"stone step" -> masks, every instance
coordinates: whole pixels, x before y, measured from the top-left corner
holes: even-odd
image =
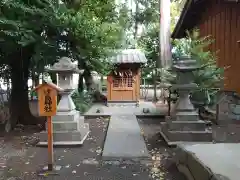
[[[136,107],[136,102],[121,103],[119,103],[107,102],[109,103],[107,105],[110,107],[127,107],[125,106],[130,107],[128,106],[132,107]]]
[[[169,130],[174,131],[205,131],[206,127],[206,123],[205,122],[201,120],[197,121],[171,121],[171,120],[167,122],[167,128],[168,126]]]
[[[191,111],[193,112],[177,112],[176,115],[176,120],[179,121],[196,121],[199,117],[198,113],[195,111]]]
[[[58,122],[53,122],[53,131],[75,131],[79,130],[80,127],[78,126],[80,126],[78,122],[76,121],[62,121]]]
[[[68,142],[75,141],[81,141],[84,137],[85,135],[89,133],[89,127],[87,123],[85,126],[86,127],[81,128],[81,131],[59,131],[53,132],[53,141],[56,142],[61,142],[59,141],[65,142],[70,141]],[[47,142],[48,138],[47,131],[44,131],[39,133],[40,142]]]
[[[197,142],[207,142],[212,141],[212,133],[207,131],[169,131],[168,130],[167,135],[172,141],[180,141]]]
[[[58,121],[56,122],[63,121],[74,121],[80,118],[81,118],[80,115],[81,114],[77,111],[72,111],[70,112],[56,112],[58,113],[54,116],[53,117],[53,122]],[[84,122],[84,119],[83,120]]]
[[[176,144],[173,142],[207,142],[211,142],[213,138],[212,137],[212,132],[207,130],[201,131],[173,131],[169,130],[166,124],[162,124],[161,130],[161,134],[163,135],[165,140],[167,141],[169,145],[174,144]]]

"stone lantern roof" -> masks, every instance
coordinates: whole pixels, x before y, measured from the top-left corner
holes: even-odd
[[[59,73],[63,72],[74,73],[83,73],[84,70],[79,70],[76,64],[72,63],[72,60],[69,58],[67,57],[63,57],[59,59],[58,62],[56,62],[53,66],[46,68],[46,71]]]

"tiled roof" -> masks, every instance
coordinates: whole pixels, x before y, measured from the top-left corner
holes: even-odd
[[[127,49],[119,51],[116,55],[111,58],[111,62],[114,64],[119,64],[132,63],[130,64],[137,63],[146,63],[147,61],[145,54],[140,50],[138,49]]]

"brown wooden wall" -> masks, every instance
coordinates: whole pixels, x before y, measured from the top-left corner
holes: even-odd
[[[107,99],[109,102],[114,101],[139,101],[140,97],[140,76],[141,76],[140,72],[140,68],[137,67],[139,66],[129,65],[126,67],[132,69],[134,80],[132,84],[132,87],[128,87],[124,86],[125,87],[115,87],[113,86],[113,82],[107,82]],[[113,78],[114,79],[111,73],[109,76],[112,76]],[[122,69],[122,67],[119,68]]]
[[[204,9],[204,13],[202,13],[198,27],[200,30],[201,36],[211,35],[215,41],[210,47],[211,51],[217,52],[218,62],[219,67],[225,67],[230,66],[224,73],[225,80],[224,81],[224,90],[230,90],[230,91],[234,90],[240,93],[240,42],[238,42],[240,39],[240,3],[232,2],[224,2],[221,0],[208,0],[208,4],[206,9]]]

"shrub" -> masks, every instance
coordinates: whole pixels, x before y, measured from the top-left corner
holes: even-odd
[[[80,94],[77,90],[72,94],[72,98],[75,104],[77,110],[81,112],[82,113],[86,113],[84,112],[88,111],[92,104],[92,95],[86,91],[84,91],[81,93]]]
[[[209,36],[204,37],[200,37],[200,33],[198,29],[194,29],[192,32],[187,31],[187,37],[183,39],[178,40],[174,40],[173,57],[175,62],[178,58],[178,57],[186,55],[191,57],[196,60],[198,64],[203,68],[194,72],[194,82],[200,87],[196,91],[192,92],[191,98],[192,100],[204,105],[211,105],[215,103],[216,99],[217,92],[219,91],[223,78],[224,68],[219,68],[217,65],[217,52],[211,52],[208,48],[210,44],[215,41]]]

